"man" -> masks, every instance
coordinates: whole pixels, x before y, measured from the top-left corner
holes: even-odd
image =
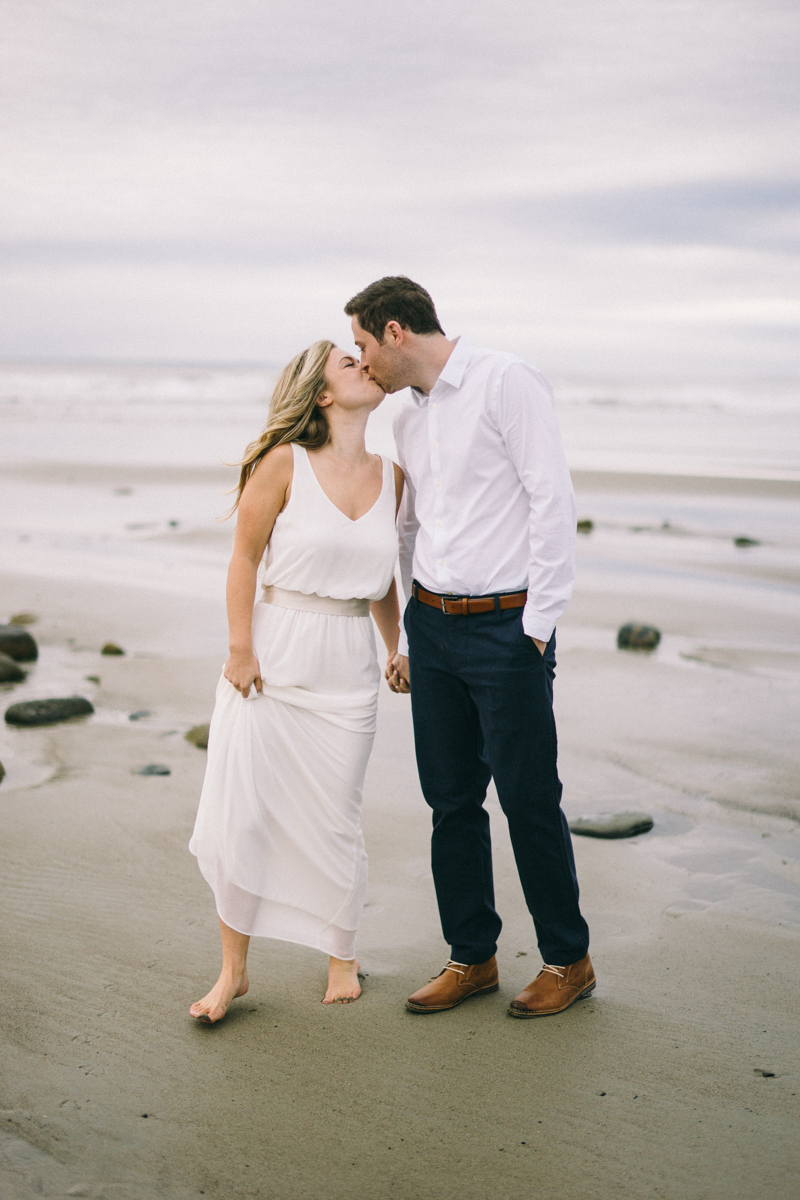
[[[570,833],[561,808],[552,695],[555,661],[555,625],[571,596],[576,515],[573,491],[554,414],[550,384],[538,371],[514,356],[481,349],[445,336],[428,292],[403,276],[382,278],[359,293],[346,306],[364,369],[388,392],[412,389],[393,424],[399,459],[408,484],[400,521],[401,573],[407,600],[400,650],[386,674],[394,691],[411,691],[417,761],[423,793],[433,813],[432,867],[444,937],[451,944],[451,958],[438,976],[411,996],[406,1006],[415,1013],[439,1012],[499,987],[495,955],[502,922],[495,911],[489,821],[483,802],[492,777],[508,823],[518,871],[544,963],[541,973],[509,1006],[511,1016],[525,1018],[557,1013],[593,990],[596,981],[588,954],[588,928],[580,912]]]

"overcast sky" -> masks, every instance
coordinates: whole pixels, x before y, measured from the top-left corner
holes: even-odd
[[[0,0],[3,31],[0,59],[0,356],[281,362],[317,336],[348,340],[342,305],[355,291],[382,274],[408,273],[431,290],[447,333],[523,354],[550,373],[580,377],[698,377],[798,375],[800,199],[798,105],[800,6],[793,0],[226,0]]]

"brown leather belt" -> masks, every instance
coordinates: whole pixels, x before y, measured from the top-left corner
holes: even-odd
[[[448,615],[468,615],[524,607],[527,600],[527,590],[515,593],[497,594],[473,598],[465,596],[459,597],[438,594],[427,591],[414,581],[412,585],[412,595],[419,601],[427,605],[438,609]]]

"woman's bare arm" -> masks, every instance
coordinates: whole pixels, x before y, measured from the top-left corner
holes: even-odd
[[[253,682],[260,693],[262,686],[259,665],[252,648],[252,618],[258,567],[262,559],[277,516],[287,503],[291,488],[293,457],[291,446],[283,445],[269,451],[255,469],[244,489],[239,506],[234,546],[228,572],[226,593],[229,631],[229,655],[223,670],[224,677],[245,696],[249,695]]]
[[[370,606],[370,611],[377,625],[386,649],[389,663],[396,655],[399,636],[400,611],[395,579],[393,579],[388,592],[381,600],[372,602]]]
[[[391,690],[397,692],[408,693],[410,689],[410,678],[408,658],[397,653],[397,641],[395,641],[395,652],[389,654],[386,668],[384,674]],[[402,468],[394,462],[396,505],[396,516],[399,511],[404,491],[405,479]],[[399,611],[398,613],[398,634],[399,632]]]

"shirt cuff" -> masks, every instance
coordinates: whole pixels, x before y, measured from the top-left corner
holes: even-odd
[[[523,629],[526,635],[547,643],[552,635],[555,626],[551,618],[546,617],[539,613],[530,605],[526,603],[522,618]]]
[[[408,658],[409,650],[408,639],[405,630],[401,627],[399,636],[398,647],[398,653]]]

